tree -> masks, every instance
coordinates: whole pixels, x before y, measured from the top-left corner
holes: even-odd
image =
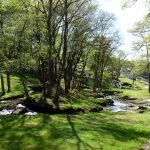
[[[149,17],[146,17],[144,20],[136,23],[133,28],[130,32],[137,38],[135,42],[133,43],[134,45],[134,49],[139,50],[145,50],[146,52],[147,66],[146,64],[149,76],[149,90],[148,90],[150,94],[150,69],[149,54],[149,49],[150,45],[149,40],[150,35],[149,34],[150,28],[149,24],[150,20]]]
[[[116,31],[114,28],[114,22],[115,20],[113,16],[104,12],[96,13],[97,8],[93,0],[34,0],[30,1],[18,0],[8,0],[3,2],[2,9],[0,7],[0,41],[1,51],[0,56],[2,72],[7,74],[8,92],[11,92],[10,75],[14,73],[19,75],[22,82],[27,99],[30,99],[26,85],[26,75],[31,75],[39,79],[43,87],[43,96],[52,98],[55,108],[59,110],[59,98],[60,94],[68,95],[71,88],[75,87],[81,90],[88,83],[87,79],[93,70],[95,74],[95,88],[102,88],[103,76],[106,70],[112,55],[118,46],[118,36]],[[92,71],[89,69],[88,62],[92,56],[96,61],[95,63],[93,60],[92,64],[94,67]],[[73,85],[77,80],[77,85],[73,87]],[[1,80],[3,84],[3,78],[1,75]]]
[[[114,53],[119,45],[119,39],[118,34],[115,30],[114,32],[114,23],[115,19],[113,15],[102,11],[101,12],[97,14],[97,16],[95,24],[95,33],[93,43],[95,51],[94,56],[94,61],[95,61],[93,66],[94,72],[94,82],[93,89],[95,92],[97,87],[98,88],[101,90],[102,90],[102,86],[103,74],[107,65],[108,61],[110,60],[110,56]]]
[[[108,67],[109,67],[111,71],[111,75],[112,79],[118,79],[119,78],[121,73],[121,69],[126,65],[125,62],[127,56],[124,51],[118,50],[117,50],[111,58],[110,62]]]

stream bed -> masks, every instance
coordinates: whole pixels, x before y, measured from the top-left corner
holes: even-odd
[[[108,106],[103,110],[108,110],[112,112],[125,112],[134,111],[138,109],[138,106],[134,105],[132,105],[129,103],[124,102],[117,100],[112,100],[114,101],[114,105],[112,106]]]
[[[105,107],[104,110],[110,111],[113,112],[129,112],[138,110],[140,110],[138,111],[142,113],[145,110],[150,108],[150,99],[140,100],[119,100],[114,96],[109,96],[105,98],[110,99],[114,101],[113,105],[109,106],[111,105]]]
[[[112,105],[106,105],[106,107],[103,107],[104,112],[105,111],[116,112],[129,112],[133,111],[138,110],[140,111],[142,108],[142,111],[148,108],[150,108],[150,99],[144,100],[118,100],[115,96],[111,96],[112,95],[104,97],[113,103],[110,104]],[[21,104],[18,100],[17,98],[16,100],[12,100],[0,101],[0,105],[5,105],[6,103],[6,106],[0,109],[0,116],[11,115],[22,115],[20,114],[27,115],[37,115],[38,113],[29,109],[25,106]]]
[[[0,116],[11,115],[17,115],[21,114],[28,115],[37,115],[37,112],[35,112],[29,109],[25,106],[21,104],[15,104],[17,105],[9,106],[8,108],[8,106],[4,108],[0,111]]]

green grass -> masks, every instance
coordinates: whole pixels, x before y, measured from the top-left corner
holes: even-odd
[[[110,113],[105,112],[101,113],[92,113],[80,115],[48,115],[26,116],[9,116],[0,118],[0,150],[62,150],[121,150],[129,150],[142,147],[142,145],[146,143],[148,138],[150,137],[150,113],[141,114],[135,113]]]
[[[98,108],[96,109],[101,108],[102,108],[100,104],[101,103],[105,102],[103,101],[105,100],[101,100],[93,98],[85,98],[79,99],[75,98],[77,99],[70,99],[70,100],[65,102],[64,104],[64,102],[60,103],[60,107],[61,109],[72,108],[77,109],[75,108],[80,108],[86,111],[87,112],[91,110],[91,109]]]
[[[24,90],[21,82],[20,77],[13,75],[10,76],[11,90],[11,92],[9,93],[7,93],[7,85],[6,76],[5,74],[3,75],[4,79],[4,85],[6,94],[0,98],[2,99],[7,98],[13,96],[19,95],[24,93]],[[34,79],[30,77],[26,77],[26,83],[34,84],[35,85],[40,84],[39,80],[38,79]],[[0,90],[1,88],[1,83],[0,85]]]
[[[142,83],[138,80],[137,80],[135,84],[134,86],[133,84],[133,89],[120,89],[118,90],[122,92],[122,96],[126,96],[127,95],[132,98],[141,99],[146,99],[150,98],[150,93],[148,93],[148,87]],[[132,80],[131,80],[127,78],[121,78],[119,79],[123,82],[127,82],[131,84],[132,84]]]
[[[75,98],[69,99],[64,97],[60,97],[60,109],[62,110],[70,108],[76,109],[80,108],[86,111],[87,112],[91,111],[91,109],[97,108],[102,109],[102,106],[100,104],[105,102],[107,100],[103,99],[89,98]],[[37,101],[44,100],[49,104],[53,105],[51,104],[54,104],[52,102],[53,100],[49,98],[45,98],[45,99],[43,98],[41,93],[37,93],[39,94],[35,94],[31,95],[32,98]]]
[[[12,93],[15,92],[23,93],[23,87],[21,83],[20,78],[16,76],[12,76],[11,74],[10,79],[11,87],[11,91]],[[7,91],[7,86],[6,75],[4,75],[4,79],[5,91]]]

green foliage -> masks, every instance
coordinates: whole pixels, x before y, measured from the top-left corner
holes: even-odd
[[[110,80],[111,78],[111,74],[109,72],[105,72],[103,77],[102,86],[103,89],[109,89],[111,86],[111,80]]]

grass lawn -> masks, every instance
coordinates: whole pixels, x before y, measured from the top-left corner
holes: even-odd
[[[0,150],[129,150],[139,148],[146,143],[148,138],[150,138],[150,112],[142,114],[136,113],[113,113],[103,112],[101,113],[93,113],[78,115],[48,115],[26,116],[6,116],[0,118]]]
[[[150,98],[150,93],[148,93],[148,87],[142,83],[138,80],[137,80],[135,84],[134,86],[133,84],[133,89],[119,89],[119,91],[121,91],[123,96],[127,95],[132,98],[136,98],[141,100],[142,99],[146,99]],[[131,84],[132,84],[132,80],[131,80],[127,78],[121,78],[119,79],[123,82],[127,82]]]

